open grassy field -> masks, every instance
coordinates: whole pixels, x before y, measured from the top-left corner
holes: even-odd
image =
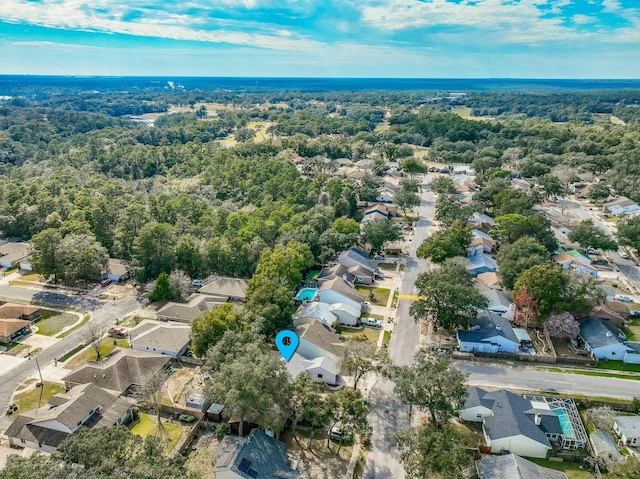
[[[43,312],[42,318],[36,324],[38,328],[37,334],[48,336],[55,336],[66,327],[70,326],[79,320],[76,315],[65,313],[61,313],[50,311]]]
[[[344,329],[341,333],[341,335],[346,337],[349,339],[355,337],[364,335],[367,339],[375,345],[377,345],[378,340],[381,332],[382,331],[371,328],[364,327],[363,330],[358,330],[356,331],[348,329]]]
[[[18,411],[14,414],[19,414],[37,408],[39,404],[44,405],[53,395],[65,392],[64,384],[45,381],[43,388],[35,388],[20,394],[16,394],[14,397],[14,403],[18,405]]]

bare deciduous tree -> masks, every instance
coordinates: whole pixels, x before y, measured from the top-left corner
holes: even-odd
[[[141,407],[149,410],[157,416],[158,431],[163,431],[163,426],[160,415],[163,397],[164,386],[169,376],[168,372],[164,368],[155,373],[151,374],[145,378],[145,380],[138,388],[135,395]]]
[[[85,326],[82,336],[85,342],[92,347],[92,348],[96,353],[96,360],[99,361],[101,360],[101,351],[100,353],[102,339],[106,333],[108,328],[106,326],[100,325],[94,322],[91,322]]]

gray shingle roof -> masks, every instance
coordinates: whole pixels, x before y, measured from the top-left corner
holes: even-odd
[[[246,293],[248,286],[248,281],[245,279],[219,276],[214,278],[199,289],[200,293],[222,297],[233,297],[237,300],[244,300],[246,297]]]
[[[377,263],[373,260],[364,252],[355,248],[351,248],[348,250],[344,251],[340,254],[338,259],[339,263],[347,267],[350,267],[357,263],[366,269],[374,273],[377,269]]]
[[[625,436],[629,438],[636,437],[640,437],[640,416],[621,416],[615,417],[615,421],[618,425],[618,428],[623,432]]]
[[[174,323],[166,323],[157,325],[153,328],[146,331],[132,339],[131,342],[132,346],[145,347],[143,348],[161,350],[173,352],[179,352],[185,348],[190,341],[190,335],[191,329],[189,325]]]
[[[483,399],[487,395],[487,391],[477,387],[470,387],[467,391],[467,397],[465,402],[464,409],[467,409],[479,406],[483,406],[489,409],[493,406],[494,401],[490,399]]]
[[[562,472],[540,466],[519,456],[511,454],[496,456],[488,456],[476,462],[476,468],[480,479],[567,479],[566,473]]]
[[[71,385],[92,383],[102,388],[122,394],[133,384],[142,384],[146,376],[156,372],[161,369],[172,359],[168,356],[158,354],[128,349],[116,349],[109,357],[100,362],[88,361],[61,379]]]
[[[365,303],[365,297],[361,294],[354,288],[345,282],[342,278],[337,277],[322,283],[319,287],[319,291],[332,290],[339,293],[343,296],[360,303]]]
[[[318,320],[314,320],[309,323],[296,327],[295,330],[300,339],[303,339],[332,354],[340,358],[344,353],[345,345],[340,340],[337,334],[336,334],[328,327]],[[312,358],[304,358],[307,359],[314,359]]]
[[[487,311],[481,311],[473,324],[473,329],[469,330],[458,330],[458,337],[460,341],[469,342],[480,342],[496,336],[501,336],[519,345],[519,340],[515,334],[511,325],[508,320],[494,313]]]
[[[608,321],[604,321],[596,318],[592,318],[580,321],[580,335],[585,342],[593,349],[594,349],[614,344],[620,344],[625,340],[619,336],[623,332]]]
[[[484,425],[486,433],[492,440],[496,439],[523,435],[548,447],[551,448],[550,442],[543,431],[534,422],[534,416],[526,413],[531,410],[531,402],[513,393],[503,390],[494,392],[488,393],[485,398],[494,400],[494,404],[492,408],[493,416],[485,418]]]
[[[226,436],[218,450],[214,472],[232,471],[244,479],[270,479],[274,478],[291,479],[297,479],[301,474],[287,466],[288,459],[285,453],[285,444],[278,440],[270,437],[258,429],[253,429],[247,438],[242,438]]]

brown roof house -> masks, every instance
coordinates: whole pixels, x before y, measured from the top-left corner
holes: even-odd
[[[12,446],[24,448],[28,447],[43,452],[54,452],[63,441],[81,427],[109,427],[123,425],[131,414],[129,402],[93,384],[85,384],[75,387],[66,393],[54,395],[45,406],[20,414],[13,422],[5,432]]]
[[[130,271],[131,269],[129,263],[123,260],[114,258],[109,258],[106,270],[103,276],[109,279],[116,283],[122,282],[128,280],[130,277]]]
[[[31,322],[25,320],[8,318],[0,318],[0,343],[10,344],[16,339],[22,336],[29,334]]]
[[[42,312],[40,308],[34,306],[12,303],[7,303],[0,305],[0,317],[5,318],[20,319],[32,322],[36,320],[41,316]]]
[[[30,245],[25,242],[8,242],[4,240],[0,240],[0,266],[8,269],[16,267],[30,271],[31,267],[28,258],[30,250]]]
[[[156,314],[158,320],[165,321],[175,321],[189,324],[197,317],[204,313],[212,311],[220,305],[227,302],[225,298],[218,298],[207,295],[194,294],[189,299],[188,303],[182,303],[170,302],[158,310]]]
[[[148,376],[153,374],[165,367],[171,360],[170,356],[130,349],[123,349],[117,348],[101,362],[88,361],[64,377],[65,387],[69,390],[78,385],[91,383],[116,395],[123,395],[133,386],[142,384]]]

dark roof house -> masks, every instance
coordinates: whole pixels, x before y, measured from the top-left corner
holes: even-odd
[[[355,248],[351,248],[348,250],[344,251],[339,255],[338,260],[339,263],[347,268],[350,268],[354,266],[358,266],[370,271],[371,273],[375,273],[378,267],[376,262],[369,257],[365,252]]]
[[[296,479],[300,477],[300,473],[288,467],[288,458],[285,452],[285,444],[278,440],[267,435],[259,429],[254,429],[246,438],[226,436],[218,448],[214,470],[216,477],[226,479]]]
[[[219,298],[223,301],[245,301],[248,285],[248,281],[245,279],[221,276],[217,276],[206,282],[199,290],[200,293]]]
[[[499,315],[489,311],[481,311],[473,323],[471,330],[458,330],[457,335],[460,351],[473,352],[498,352],[517,353],[520,343],[511,325],[507,319]]]

